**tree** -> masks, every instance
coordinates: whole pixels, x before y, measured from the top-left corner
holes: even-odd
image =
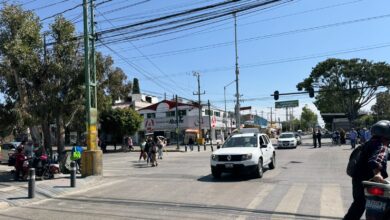
[[[112,134],[116,137],[113,138],[116,139],[125,135],[133,135],[139,129],[143,119],[138,112],[130,108],[126,108],[122,109],[118,108],[107,112],[103,112],[100,119],[101,126],[102,130],[106,133]]]
[[[310,109],[306,106],[305,105],[302,109],[301,118],[301,123],[302,129],[307,130],[309,129],[307,128],[314,127],[317,123],[318,119],[316,114]]]
[[[132,94],[140,94],[140,91],[139,82],[137,78],[134,78],[133,81],[133,87]]]
[[[32,11],[25,11],[19,6],[5,4],[0,13],[0,55],[1,59],[0,70],[0,92],[3,94],[6,105],[1,106],[2,110],[1,113],[7,113],[0,117],[5,118],[10,111],[14,117],[16,126],[24,130],[29,127],[35,141],[38,139],[37,130],[35,125],[39,124],[39,118],[34,116],[35,109],[38,109],[34,102],[29,101],[34,97],[35,93],[31,92],[30,89],[39,86],[39,77],[41,72],[42,42],[40,33],[41,29],[41,25],[38,17]]]
[[[307,91],[312,87],[317,87],[320,91],[314,103],[321,112],[338,113],[346,113],[350,121],[353,121],[357,116],[358,111],[364,106],[368,104],[375,97],[375,93],[380,85],[388,85],[390,81],[390,66],[384,62],[371,62],[364,59],[353,59],[347,60],[331,58],[316,65],[309,77],[305,79],[297,85],[298,90],[304,89]]]
[[[376,104],[374,104],[371,108],[371,109],[377,120],[389,119],[390,117],[390,92],[389,90],[387,91],[378,93],[376,96]]]

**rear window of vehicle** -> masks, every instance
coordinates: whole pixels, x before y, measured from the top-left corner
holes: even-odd
[[[223,148],[238,147],[257,147],[257,141],[256,136],[240,137],[234,137],[234,136],[230,138],[224,143]]]
[[[293,138],[294,136],[294,134],[281,134],[279,138]]]

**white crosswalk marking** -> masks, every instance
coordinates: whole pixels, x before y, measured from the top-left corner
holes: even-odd
[[[279,204],[275,210],[275,212],[279,212],[295,214],[297,211],[302,199],[307,186],[306,184],[294,184],[294,185],[290,187],[290,188]],[[274,214],[276,215],[272,215],[272,219],[281,219],[281,215],[280,215]],[[283,219],[295,219],[295,216],[291,215],[292,216],[283,216]]]
[[[339,185],[327,185],[322,187],[320,206],[320,213],[321,217],[323,215],[342,218],[343,217],[345,213],[344,212],[343,204],[341,196],[340,187]]]
[[[254,209],[258,207],[264,199],[275,187],[275,186],[276,185],[272,184],[261,185],[261,190],[252,201],[248,204],[246,208],[249,209]],[[236,219],[239,220],[245,220],[246,218],[246,216],[240,216]]]

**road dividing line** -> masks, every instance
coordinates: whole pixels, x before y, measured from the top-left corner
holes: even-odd
[[[320,205],[320,215],[323,216],[327,216],[338,217],[342,218],[345,214],[344,211],[342,198],[341,196],[340,185],[327,185],[322,187]]]
[[[302,199],[307,186],[307,184],[295,184],[290,187],[290,188],[279,204],[275,210],[276,213],[280,212],[285,213],[292,214],[290,215],[283,215],[282,218],[280,214],[278,214],[272,215],[272,219],[289,219],[295,219],[295,215],[298,209]]]
[[[262,202],[269,193],[275,188],[275,184],[265,184],[261,186],[261,190],[255,197],[247,206],[246,209],[256,209]],[[240,220],[245,220],[246,218],[246,216],[242,216],[242,215],[235,219]]]

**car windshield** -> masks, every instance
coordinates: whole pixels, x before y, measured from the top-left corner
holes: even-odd
[[[292,134],[281,134],[279,138],[292,138],[295,136]]]
[[[257,145],[256,136],[249,136],[247,137],[232,137],[230,138],[224,143],[223,148],[238,147],[257,147]]]

